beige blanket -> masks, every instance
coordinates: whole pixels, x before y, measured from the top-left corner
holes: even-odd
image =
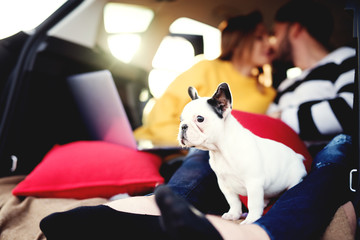
[[[11,194],[11,191],[25,176],[14,176],[12,177],[0,178],[0,240],[35,240],[46,239],[39,227],[40,221],[46,216],[54,212],[65,211],[76,207],[83,206],[98,205],[108,201],[102,198],[85,199],[87,200],[38,198],[30,197],[22,198],[16,197]],[[327,229],[322,239],[327,240],[339,239],[346,240],[353,240],[355,237],[355,228],[356,224],[355,219],[355,213],[352,205],[348,203],[341,207],[339,209],[335,215],[333,220]]]
[[[0,178],[0,240],[28,240],[45,239],[39,227],[40,221],[46,216],[54,212],[63,211],[71,209],[79,206],[100,205],[108,200],[100,198],[86,199],[87,200],[38,198],[30,197],[22,198],[16,197],[11,194],[11,191],[25,176],[11,176],[13,177]]]

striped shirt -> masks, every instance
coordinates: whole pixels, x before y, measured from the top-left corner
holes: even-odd
[[[352,134],[354,127],[354,119],[353,108],[355,68],[357,62],[356,57],[356,51],[352,48],[346,47],[342,47],[330,53],[315,66],[310,69],[304,70],[300,76],[292,79],[286,79],[278,86],[278,94],[274,102],[275,106],[269,107],[269,112],[274,110],[281,111],[281,119],[297,132],[302,139],[306,141],[318,141],[327,140],[340,133],[345,133]]]

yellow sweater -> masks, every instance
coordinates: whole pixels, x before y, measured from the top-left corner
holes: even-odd
[[[160,143],[177,144],[177,136],[181,113],[185,105],[191,100],[188,94],[188,87],[191,86],[195,87],[201,97],[211,97],[220,83],[225,82],[229,84],[233,99],[233,109],[256,113],[264,114],[274,98],[276,93],[273,88],[265,88],[262,94],[258,89],[256,79],[241,75],[233,66],[231,62],[219,60],[203,60],[195,65],[191,68],[180,75],[172,82],[165,92],[162,97],[157,100],[143,126],[136,129],[134,133],[137,140],[151,140]]]

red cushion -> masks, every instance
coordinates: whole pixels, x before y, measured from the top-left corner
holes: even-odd
[[[244,127],[248,129],[255,134],[261,137],[271,139],[282,143],[293,149],[296,152],[303,155],[305,158],[304,164],[308,172],[311,168],[312,158],[305,145],[296,132],[283,122],[280,120],[269,117],[265,115],[256,114],[233,110],[232,114]],[[240,196],[241,201],[247,206],[247,197]],[[265,209],[264,212],[265,213],[269,210],[272,205],[271,205]]]
[[[40,164],[21,182],[16,187],[13,191],[13,194],[19,196],[31,196],[53,198],[72,198],[81,199],[95,197],[103,197],[107,198],[119,193],[127,193],[131,195],[135,195],[145,193],[153,190],[156,185],[165,182],[159,173],[159,168],[161,164],[161,159],[157,156],[149,153],[136,151],[119,145],[100,141],[79,141],[55,147],[49,151]]]

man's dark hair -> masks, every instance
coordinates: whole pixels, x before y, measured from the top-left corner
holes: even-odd
[[[324,47],[329,48],[329,42],[333,29],[333,18],[328,8],[322,4],[309,0],[292,0],[279,8],[275,16],[275,21],[279,22],[283,22],[298,23],[305,27],[311,36],[324,46]]]

